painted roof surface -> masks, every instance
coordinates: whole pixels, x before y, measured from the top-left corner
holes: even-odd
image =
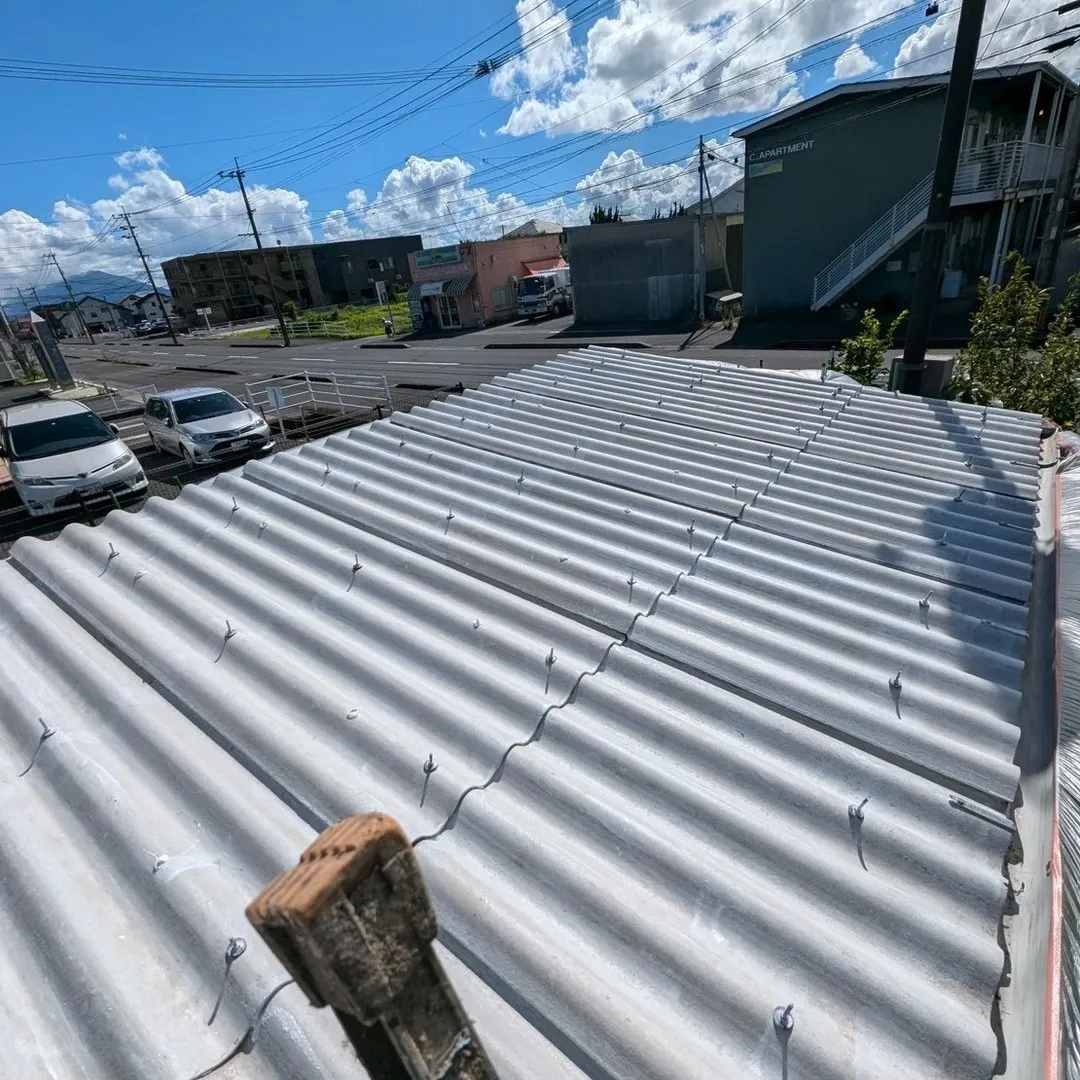
[[[0,921],[19,944],[0,959],[15,987],[0,1007],[27,1076],[189,1077],[233,1046],[280,972],[243,923],[242,906],[329,821],[370,808],[394,813],[414,838],[439,913],[447,963],[505,1076],[778,1077],[979,1077],[990,1075],[999,1050],[990,1012],[1007,957],[998,942],[1025,657],[1040,418],[616,350],[587,350],[497,380],[472,392],[274,456],[91,528],[70,525],[56,541],[21,540],[0,570],[0,614],[9,644],[0,696],[0,855]],[[290,989],[277,998],[253,1054],[230,1065],[229,1077],[359,1075],[331,1022]],[[233,967],[220,1019],[207,1028],[229,938],[240,933],[250,949]],[[775,1028],[772,1010],[791,1003],[794,1029]]]

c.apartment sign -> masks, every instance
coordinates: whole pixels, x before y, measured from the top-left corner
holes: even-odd
[[[812,149],[815,139],[797,141],[752,152],[747,156],[748,168],[748,175],[752,177],[783,172],[783,158],[791,154]]]

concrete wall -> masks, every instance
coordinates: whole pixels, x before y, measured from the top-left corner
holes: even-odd
[[[917,98],[896,94],[860,95],[791,119],[747,138],[743,260],[744,311],[753,316],[774,310],[810,308],[812,278],[849,244],[933,169],[944,89]],[[810,144],[777,157],[762,157],[778,147]],[[775,172],[753,175],[757,164],[775,167]]]
[[[675,328],[694,324],[699,284],[698,222],[694,218],[680,217],[655,221],[611,223],[567,229],[567,239],[574,293],[575,326],[650,326]]]

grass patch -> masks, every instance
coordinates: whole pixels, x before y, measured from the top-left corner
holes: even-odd
[[[380,305],[350,305],[333,308],[298,313],[296,321],[303,328],[296,332],[306,335],[319,336],[357,338],[383,335],[383,321],[387,315],[387,308]],[[390,314],[398,333],[411,329],[408,300],[400,299],[390,305]]]

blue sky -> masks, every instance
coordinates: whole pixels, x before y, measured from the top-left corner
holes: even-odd
[[[493,235],[533,215],[580,222],[593,202],[617,202],[636,215],[697,197],[692,152],[701,133],[722,151],[711,175],[716,189],[737,176],[740,147],[727,134],[740,123],[846,79],[941,69],[947,62],[959,0],[943,2],[936,18],[924,16],[924,0],[609,0],[465,0],[449,5],[416,0],[374,5],[323,3],[315,11],[279,3],[187,4],[182,9],[106,2],[93,7],[57,0],[43,9],[21,4],[5,14],[7,54],[18,61],[269,77],[390,73],[381,85],[237,87],[105,85],[6,78],[10,118],[0,159],[0,285],[51,280],[39,267],[43,251],[54,249],[70,269],[132,270],[130,247],[110,225],[121,205],[134,213],[153,263],[184,252],[250,244],[234,182],[214,178],[236,155],[247,169],[261,229],[281,242],[420,231],[427,242]],[[1025,59],[1038,47],[1024,44],[1060,25],[1054,0],[989,0],[983,53],[996,63]],[[505,60],[492,75],[470,78],[471,65],[494,56]],[[1075,66],[1071,49],[1056,58],[1067,70]]]

